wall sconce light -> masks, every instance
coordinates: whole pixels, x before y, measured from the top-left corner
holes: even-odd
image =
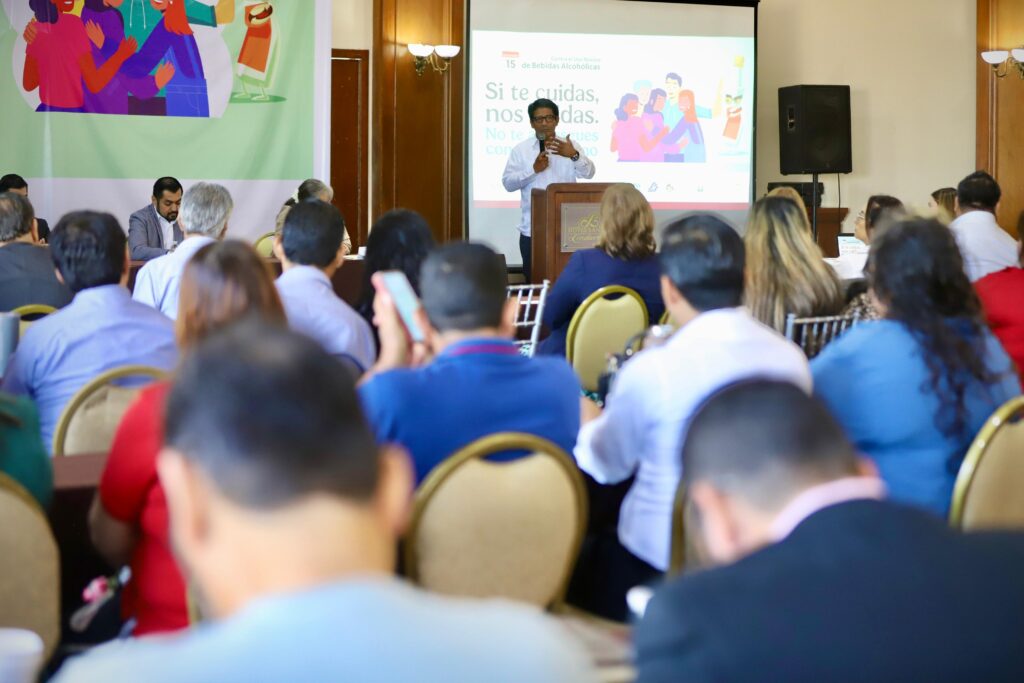
[[[1009,74],[1011,68],[1015,68],[1020,78],[1024,80],[1024,47],[1010,50],[998,50],[986,51],[981,53],[981,58],[992,67],[994,73],[997,78],[1003,78]]]
[[[423,74],[428,63],[437,73],[444,73],[449,69],[451,61],[460,51],[460,47],[456,45],[439,45],[435,46],[427,44],[408,44],[407,48],[414,58],[414,65],[418,76]]]

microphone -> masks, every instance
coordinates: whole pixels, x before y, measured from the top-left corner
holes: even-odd
[[[535,134],[536,137],[539,142],[539,149],[542,153],[545,149],[546,135],[540,131],[536,131]]]

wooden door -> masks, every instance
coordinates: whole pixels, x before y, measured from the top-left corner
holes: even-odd
[[[369,51],[333,49],[331,60],[331,136],[330,145],[331,163],[330,182],[335,192],[333,204],[342,212],[353,243],[353,251],[365,244],[368,233],[368,212],[369,190],[368,184],[369,154],[368,124],[369,108]]]

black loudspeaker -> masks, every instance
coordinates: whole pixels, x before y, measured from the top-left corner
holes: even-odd
[[[848,173],[852,172],[850,97],[850,87],[834,85],[799,85],[781,88],[778,92],[779,111],[780,168],[782,174],[809,174]]]

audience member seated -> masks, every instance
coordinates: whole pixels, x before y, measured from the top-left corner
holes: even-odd
[[[844,305],[843,286],[835,272],[824,260],[820,250],[813,239],[807,217],[791,199],[776,196],[762,198],[752,207],[744,239],[747,255],[745,303],[755,318],[780,332],[784,331],[787,314],[793,313],[800,317],[838,314]]]
[[[953,187],[943,187],[931,193],[928,204],[929,209],[938,209],[940,220],[947,223],[953,220],[956,214],[956,201],[957,189]]]
[[[596,248],[574,252],[549,293],[544,312],[544,325],[550,329],[550,334],[539,346],[539,353],[565,355],[567,334],[570,322],[578,307],[594,291],[609,285],[622,285],[633,289],[641,295],[647,307],[651,324],[657,324],[664,310],[659,287],[659,273],[654,234],[655,221],[652,209],[646,199],[632,184],[616,184],[605,191],[599,210],[600,238]]]
[[[200,182],[189,188],[182,200],[179,221],[184,232],[184,239],[173,252],[158,257],[145,264],[138,272],[133,294],[134,299],[159,310],[172,319],[177,316],[179,291],[182,272],[186,264],[193,255],[206,245],[223,238],[233,206],[232,198],[226,188],[216,184]]]
[[[596,680],[584,655],[563,629],[535,610],[499,601],[469,601],[425,594],[394,577],[396,538],[406,523],[413,477],[406,457],[393,449],[378,451],[362,415],[348,370],[307,337],[272,326],[247,324],[207,340],[184,361],[167,402],[166,447],[158,459],[159,477],[166,494],[173,545],[210,623],[175,636],[118,643],[99,648],[65,666],[56,679],[60,682],[142,680],[152,683],[214,681],[415,681],[425,683],[582,683]]]
[[[722,566],[676,578],[656,592],[636,630],[638,683],[675,683],[681,681],[872,683],[1003,681],[1024,680],[1024,650],[1018,644],[1024,624],[1024,587],[1019,576],[1024,557],[1024,536],[1007,533],[960,534],[926,513],[882,500],[884,487],[857,455],[826,408],[790,385],[760,381],[728,388],[709,399],[691,424],[682,455],[689,499],[695,507],[706,547]]]
[[[0,193],[0,311],[9,311],[20,306],[31,304],[44,304],[60,308],[71,302],[72,295],[68,287],[57,279],[49,250],[37,244],[36,223],[30,202],[15,192]]]
[[[758,321],[741,306],[744,292],[744,242],[735,229],[712,215],[692,215],[670,224],[664,230],[660,255],[662,295],[668,310],[680,329],[662,346],[643,351],[625,365],[614,382],[603,414],[590,401],[584,402],[584,419],[575,453],[579,466],[601,484],[619,483],[635,475],[635,481],[622,505],[617,535],[594,536],[586,541],[569,596],[573,603],[607,617],[622,620],[626,615],[625,594],[630,588],[658,576],[668,568],[672,507],[682,469],[678,454],[685,427],[698,403],[714,390],[730,382],[753,376],[766,376],[793,382],[810,393],[811,381],[807,360],[798,347]],[[771,199],[793,207],[789,199]]]
[[[312,199],[319,200],[330,204],[333,200],[334,190],[328,185],[316,179],[309,179],[301,183],[294,196],[288,199],[282,207],[275,220],[275,231],[280,234],[289,211],[298,204]],[[343,227],[343,237],[344,255],[351,253],[352,245],[347,228]]]
[[[41,438],[38,412],[32,401],[22,397],[16,397],[0,393],[0,471],[21,484],[44,509],[48,507],[52,496],[53,479],[50,459]]]
[[[1024,252],[1022,252],[1020,265],[1004,269],[990,274],[975,282],[975,290],[980,300],[986,321],[1016,366],[1022,380],[1024,382],[1024,268]]]
[[[26,332],[11,359],[3,379],[3,391],[31,397],[38,406],[44,443],[51,452],[55,426],[66,404],[78,390],[101,373],[125,365],[146,365],[170,370],[177,360],[172,321],[157,311],[133,301],[126,287],[129,269],[129,261],[124,231],[111,214],[81,211],[66,214],[52,231],[50,250],[60,278],[74,294],[74,300],[64,308],[33,323]]]
[[[872,195],[868,200],[864,211],[857,218],[855,225],[855,236],[866,244],[870,245],[877,227],[885,220],[891,220],[904,216],[904,205],[900,200],[894,197],[886,195]],[[860,291],[854,294],[844,310],[842,315],[854,315],[861,320],[876,320],[881,317],[866,289],[866,285],[858,282]]]
[[[171,552],[165,494],[157,476],[156,460],[163,443],[163,415],[170,382],[161,382],[145,388],[125,414],[119,426],[90,513],[90,529],[94,545],[113,568],[128,564],[133,576],[121,594],[121,612],[124,620],[135,619],[134,636],[180,629],[189,624],[184,581]],[[271,324],[286,326],[286,318],[267,266],[251,246],[238,240],[206,245],[187,265],[183,274],[179,316],[176,322],[176,335],[181,352],[187,352],[211,333],[243,317],[258,317]]]
[[[141,261],[145,261],[170,253],[183,239],[183,232],[178,217],[182,202],[183,188],[179,181],[172,177],[162,177],[154,183],[151,204],[135,212],[130,216],[128,237],[131,259]]]
[[[496,432],[525,432],[545,438],[571,453],[579,426],[579,381],[563,358],[524,358],[513,343],[516,302],[506,299],[506,275],[502,259],[485,245],[452,242],[433,251],[424,263],[421,276],[422,305],[417,317],[433,360],[425,367],[412,367],[406,331],[397,315],[392,297],[379,286],[375,305],[381,342],[381,355],[372,377],[359,388],[367,418],[380,443],[399,443],[411,452],[417,481],[421,481],[433,467],[465,445]]]
[[[956,202],[956,218],[950,225],[962,254],[968,278],[974,282],[989,274],[1016,265],[1018,258],[1017,242],[997,224],[995,216],[1001,197],[1001,189],[993,177],[984,171],[978,171],[968,176],[958,184]]]
[[[766,194],[766,196],[773,197],[781,197],[790,199],[799,207],[804,215],[809,215],[802,195],[795,188],[787,186],[781,186],[773,189]]]
[[[366,321],[373,326],[375,289],[372,283],[372,277],[377,271],[398,270],[405,274],[415,292],[420,295],[419,280],[421,266],[429,253],[436,245],[429,226],[421,215],[408,209],[393,209],[380,216],[374,223],[368,237],[365,251],[362,289],[359,300],[355,308]],[[376,328],[372,328],[376,335]]]
[[[7,192],[11,192],[21,195],[29,200],[29,191],[28,184],[22,176],[13,173],[0,177],[0,194]],[[48,223],[42,218],[36,217],[37,237],[37,241],[41,243],[46,243],[49,238],[50,229]]]
[[[376,359],[375,343],[368,323],[334,292],[332,280],[335,273],[344,263],[343,235],[345,231],[343,218],[335,206],[313,198],[297,205],[289,212],[274,248],[275,254],[281,262],[283,271],[276,284],[291,327],[317,340],[332,355],[344,358],[358,368],[358,375],[370,368]]]
[[[825,401],[858,449],[876,463],[894,500],[922,506],[943,517],[948,513],[955,478],[964,454],[982,424],[997,407],[1020,392],[1020,383],[1004,350],[985,327],[978,299],[964,273],[962,258],[952,232],[935,219],[906,219],[887,226],[874,240],[866,269],[870,291],[883,320],[859,324],[831,343],[811,362],[815,391]]]

